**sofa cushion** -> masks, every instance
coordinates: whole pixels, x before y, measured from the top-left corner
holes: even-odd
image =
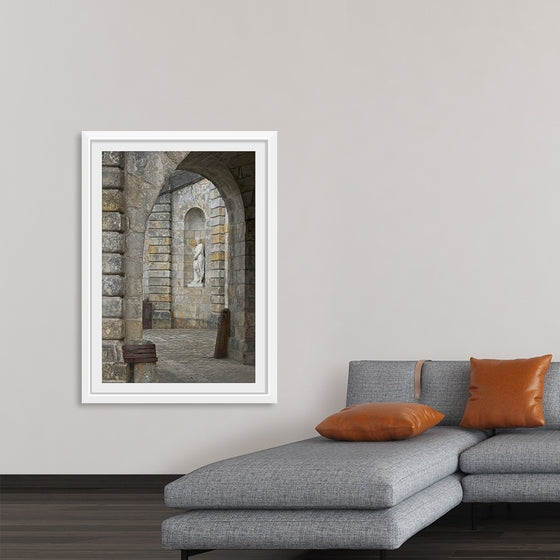
[[[308,510],[195,510],[172,517],[164,521],[162,527],[162,544],[165,549],[383,549],[395,549],[413,535],[439,518],[461,502],[462,490],[459,475],[451,475],[401,502],[393,508],[378,510],[333,509]]]
[[[542,404],[545,376],[553,355],[549,355],[525,359],[502,360],[498,359],[470,359],[471,367],[469,391],[471,395],[467,401],[465,411],[460,425],[467,428],[487,429],[501,428],[536,427],[545,425]]]
[[[465,476],[462,481],[464,492],[463,501],[472,503],[483,502],[489,503],[504,502],[560,502],[560,474],[538,474],[534,473],[524,474],[511,474],[475,474]]]
[[[463,452],[460,458],[460,469],[466,473],[555,473],[560,474],[560,430],[530,429],[532,430],[506,431],[497,434]]]
[[[431,408],[417,403],[364,403],[364,404],[347,407],[323,420],[316,428],[321,435],[334,440],[357,441],[382,441],[401,440],[419,435],[440,422],[443,418],[443,415]]]
[[[469,361],[428,361],[423,364],[421,382],[421,400],[414,400],[414,375],[415,361],[367,361],[350,361],[346,406],[370,402],[417,402],[430,406],[446,416],[439,425],[459,425],[462,418],[466,402],[469,396],[470,366]],[[552,362],[545,377],[542,405],[546,429],[560,428],[560,362]]]
[[[482,431],[436,426],[427,432],[409,440],[382,442],[356,442],[336,441],[318,437],[214,463],[203,467],[167,485],[165,489],[165,504],[170,507],[193,509],[255,508],[260,509],[337,509],[379,509],[393,506],[407,497],[457,471],[459,453],[486,438]]]

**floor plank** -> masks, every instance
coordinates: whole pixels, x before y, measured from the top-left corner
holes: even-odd
[[[1,495],[0,514],[0,557],[4,560],[24,559],[43,560],[89,559],[140,560],[180,560],[179,552],[165,551],[160,547],[160,523],[175,512],[164,506],[161,493],[138,491],[134,492],[102,491],[87,490],[51,491],[6,491]],[[388,553],[389,560],[498,559],[560,559],[560,504],[518,504],[513,506],[511,518],[507,518],[506,508],[500,505],[491,509],[480,505],[479,531],[470,531],[469,506],[459,507],[411,539],[401,549]],[[202,560],[361,560],[377,558],[376,554],[368,551],[215,551],[196,557]]]

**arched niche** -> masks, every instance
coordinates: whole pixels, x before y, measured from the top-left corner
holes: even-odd
[[[206,217],[202,208],[193,207],[185,214],[184,237],[184,280],[186,285],[193,281],[194,277],[193,260],[194,254],[194,250],[197,244],[197,240],[201,240],[206,247],[207,233]],[[202,282],[203,286],[206,282],[206,276]]]

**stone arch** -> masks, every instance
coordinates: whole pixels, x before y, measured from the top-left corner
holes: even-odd
[[[254,216],[247,216],[241,186],[231,172],[236,158],[246,153],[230,152],[189,152],[176,169],[199,174],[211,181],[219,192],[224,202],[228,217],[227,236],[227,299],[231,317],[228,355],[237,360],[247,364],[255,364],[254,295]],[[212,235],[221,235],[217,219],[211,217],[210,224]],[[253,230],[249,239],[248,232],[248,217],[253,221]],[[213,261],[209,266],[221,266],[218,261]],[[251,153],[253,169],[254,171],[254,154]],[[252,174],[253,183],[252,187],[254,192],[254,174]]]
[[[145,235],[148,219],[165,183],[174,172],[179,162],[183,160],[188,152],[124,152],[124,212],[126,221],[124,267],[124,292],[123,313],[125,328],[124,343],[133,344],[135,340],[142,339],[143,265],[143,256]]]
[[[236,159],[250,153],[252,164],[252,189],[243,194],[252,197],[254,192],[254,153],[248,152],[124,152],[124,213],[126,218],[124,268],[124,306],[125,344],[142,338],[143,258],[145,233],[149,216],[166,182],[179,170],[196,173],[211,181],[220,194],[228,214],[227,237],[227,249],[224,253],[224,269],[227,276],[227,301],[231,313],[229,355],[233,358],[247,364],[254,364],[255,356],[254,339],[254,198],[249,201],[252,206],[252,215],[246,215],[247,201],[242,194],[241,172],[237,178],[231,173]],[[217,227],[211,215],[209,224],[213,235],[221,235],[225,233],[211,228]],[[225,267],[225,253],[229,258],[227,271]]]

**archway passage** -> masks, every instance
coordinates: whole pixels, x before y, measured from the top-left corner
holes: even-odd
[[[228,359],[254,371],[255,355],[255,154],[251,152],[106,152],[104,156],[104,210],[112,215],[104,216],[104,297],[104,381],[123,382],[132,380],[130,367],[122,361],[122,343],[133,344],[145,338],[142,327],[142,304],[147,299],[154,307],[154,331],[172,331],[215,328],[220,312],[226,307],[230,310],[231,320],[228,344]]]
[[[227,278],[226,301],[231,313],[231,325],[228,343],[228,355],[244,364],[255,365],[255,156],[254,152],[189,152],[178,166],[178,170],[199,174],[212,182],[220,193],[225,207],[218,212],[227,215],[228,223],[226,229],[220,221],[220,216],[212,216],[210,221],[211,235],[221,238],[227,230],[227,237],[223,264],[218,258],[210,263],[211,270],[224,270]]]

